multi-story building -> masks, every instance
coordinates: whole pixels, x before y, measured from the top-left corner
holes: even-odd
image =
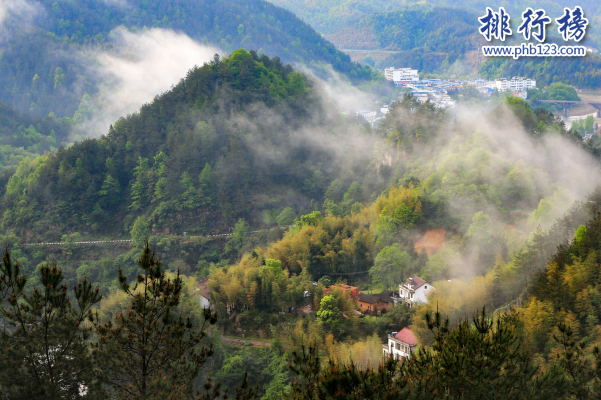
[[[405,82],[418,82],[419,80],[418,70],[413,69],[409,68],[395,68],[391,67],[385,69],[385,78],[396,83]]]
[[[393,332],[388,335],[388,344],[383,344],[383,353],[385,357],[391,357],[398,360],[410,358],[412,353],[418,345],[418,341],[412,332],[408,328],[404,328],[399,332]]]
[[[367,120],[368,121],[370,121],[378,116],[376,111],[368,110],[362,110],[358,112],[357,111],[357,115],[361,116]]]
[[[411,306],[415,303],[427,303],[427,295],[431,290],[435,289],[433,286],[424,280],[416,276],[410,278],[403,284],[399,284],[399,293],[400,297],[406,301],[409,306]]]
[[[495,81],[496,87],[499,91],[504,91],[508,90],[517,91],[521,91],[532,88],[536,88],[536,80],[531,79],[527,78],[518,77],[514,77],[509,80],[505,78],[502,78]]]

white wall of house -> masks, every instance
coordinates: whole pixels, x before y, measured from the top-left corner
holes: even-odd
[[[210,301],[205,296],[201,295],[198,296],[198,297],[201,308],[210,308]]]
[[[514,77],[510,80],[506,79],[500,79],[495,81],[496,87],[499,91],[512,90],[519,91],[536,87],[536,80],[531,79],[527,78],[518,77]]]
[[[414,290],[409,289],[408,287],[403,284],[399,285],[399,293],[400,297],[410,300],[414,303],[427,303],[427,295],[431,290],[436,289],[428,283],[427,283]]]
[[[383,348],[383,353],[386,358],[391,356],[395,359],[409,358],[411,357],[411,353],[416,346],[411,346],[407,344],[396,339],[389,335],[388,338],[388,346]]]
[[[429,284],[427,283],[418,288],[414,291],[414,296],[413,301],[416,303],[427,303],[427,294],[434,288]]]
[[[395,68],[391,67],[385,69],[385,77],[387,80],[391,80],[395,82],[411,82],[411,81],[415,82],[419,81],[419,77],[418,70],[413,69],[409,68]]]

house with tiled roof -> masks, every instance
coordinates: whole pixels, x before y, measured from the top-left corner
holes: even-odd
[[[344,284],[338,283],[339,284],[334,284],[332,285],[328,288],[324,288],[324,295],[328,295],[331,289],[332,290],[340,290],[343,294],[348,293],[349,293],[351,298],[353,299],[357,297],[359,293],[359,289],[356,287]]]
[[[210,308],[211,306],[209,290],[208,285],[208,279],[200,282],[199,283],[196,290],[197,290],[198,294],[198,300],[202,308]]]
[[[426,281],[416,276],[413,277],[409,279],[404,283],[399,285],[399,296],[407,302],[409,306],[418,303],[427,303],[427,295],[431,290],[436,289]]]
[[[378,312],[385,313],[390,308],[394,306],[398,297],[397,293],[389,290],[384,290],[380,293],[374,294],[359,293],[355,299],[359,310],[360,311],[367,314],[374,315]]]
[[[383,353],[385,357],[391,357],[398,360],[409,359],[413,351],[417,348],[418,342],[411,330],[407,328],[403,328],[401,331],[392,333],[388,335],[388,344],[383,344]]]

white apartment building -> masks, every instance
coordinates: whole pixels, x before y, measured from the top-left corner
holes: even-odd
[[[391,67],[385,69],[385,78],[392,81],[397,82],[418,82],[419,80],[418,70],[413,69],[409,68],[397,68]]]
[[[368,121],[370,121],[377,117],[377,113],[376,111],[366,110],[362,110],[358,112],[357,113],[358,116],[362,116],[364,118]]]
[[[527,78],[518,77],[514,77],[509,80],[505,78],[502,78],[495,81],[496,88],[500,91],[504,91],[508,90],[515,91],[521,91],[532,88],[536,88],[536,80],[531,79]]]
[[[435,289],[433,286],[424,280],[416,276],[412,277],[414,278],[409,278],[405,283],[399,285],[399,293],[400,297],[406,301],[410,306],[415,303],[427,303],[427,295],[431,290]]]
[[[391,357],[398,360],[410,358],[418,343],[416,338],[409,328],[404,328],[399,332],[393,332],[388,335],[388,344],[383,344],[383,353],[385,357]]]

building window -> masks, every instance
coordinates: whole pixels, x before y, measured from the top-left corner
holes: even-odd
[[[426,289],[427,289],[427,285],[423,288]]]

